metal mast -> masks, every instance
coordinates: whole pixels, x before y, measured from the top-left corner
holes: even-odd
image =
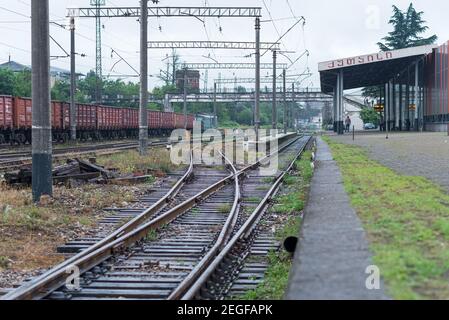
[[[101,18],[100,11],[101,13],[100,7],[105,5],[105,0],[90,0],[90,5],[95,6],[96,12],[96,57],[96,100],[97,104],[102,102],[102,84],[101,86],[102,78],[102,54],[101,43],[102,43],[101,36]]]
[[[50,56],[49,33],[49,0],[36,0],[31,2],[32,8],[31,24],[32,42],[32,97],[33,101],[32,116],[32,193],[34,202],[39,202],[43,195],[52,196],[53,189],[52,176],[52,142],[51,121],[50,92]]]

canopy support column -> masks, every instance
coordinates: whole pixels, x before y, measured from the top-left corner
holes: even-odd
[[[338,119],[337,128],[338,134],[344,134],[344,99],[343,95],[344,93],[344,77],[343,70],[340,70],[337,77],[337,97]]]
[[[338,100],[337,94],[338,96],[337,90],[337,86],[335,86],[333,90],[333,111],[332,115],[333,123],[333,130],[336,134],[338,132],[337,127],[338,119],[337,106],[338,102],[337,98]]]
[[[415,67],[415,114],[415,129],[416,131],[420,131],[419,118],[420,105],[420,101],[419,76],[419,62],[416,62]]]

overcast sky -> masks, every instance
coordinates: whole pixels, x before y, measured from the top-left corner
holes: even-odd
[[[411,1],[371,0],[209,0],[160,0],[159,6],[251,6],[263,8],[263,20],[261,36],[263,41],[275,41],[296,22],[295,17],[305,16],[306,22],[304,28],[301,23],[289,33],[282,42],[282,50],[296,52],[288,54],[293,61],[307,49],[311,53],[309,58],[304,57],[288,69],[288,74],[302,73],[309,66],[314,75],[302,83],[303,86],[319,86],[318,62],[378,51],[377,42],[392,29],[388,22],[391,15],[393,3],[404,10]],[[254,41],[254,20],[245,18],[206,18],[204,27],[202,22],[194,18],[150,18],[150,40],[205,40],[236,41]],[[30,14],[30,0],[0,0],[0,63],[8,60],[10,54],[12,60],[29,65],[31,61]],[[119,59],[116,55],[111,55],[111,48],[118,52],[137,70],[139,66],[139,24],[134,18],[103,19],[103,75],[136,74],[133,70],[121,61],[111,70]],[[77,19],[77,52],[87,54],[85,58],[77,58],[77,71],[84,73],[95,68],[95,19]],[[437,34],[439,44],[449,39],[449,29],[446,16],[440,13],[449,11],[449,2],[441,0],[430,1],[414,0],[415,7],[425,12],[425,18],[430,28],[428,34]],[[181,60],[187,62],[213,62],[203,56],[209,55],[220,62],[253,62],[253,58],[243,57],[252,52],[236,50],[180,50]],[[67,7],[89,7],[90,0],[50,0],[50,19],[61,24],[69,24],[65,16]],[[149,55],[150,74],[157,76],[161,69],[166,70],[166,65],[162,60],[172,51],[162,50],[150,50]],[[52,37],[66,50],[70,52],[70,43],[69,32],[53,24],[50,29]],[[237,70],[233,71],[221,70],[221,78],[246,77],[254,77],[254,71]],[[107,6],[139,6],[139,0],[106,0]],[[69,69],[69,58],[51,61],[53,66]],[[65,53],[52,41],[51,48],[52,55],[61,56]],[[211,71],[209,75],[209,88],[218,76],[218,71]],[[150,79],[150,88],[163,84],[154,77]],[[271,62],[271,54],[267,52],[261,62]],[[281,56],[280,62],[290,63],[288,59]],[[272,74],[264,69],[262,75]]]

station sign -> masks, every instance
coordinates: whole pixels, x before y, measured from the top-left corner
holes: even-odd
[[[424,55],[431,53],[435,45],[428,45],[424,46],[421,46],[390,51],[380,52],[371,54],[352,57],[328,61],[319,63],[319,72],[324,71],[343,68],[354,66],[381,62],[403,58],[415,56]]]

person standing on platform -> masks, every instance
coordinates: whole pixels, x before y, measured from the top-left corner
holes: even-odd
[[[348,115],[345,121],[346,128],[346,132],[349,132],[350,131],[351,121],[350,117]]]

